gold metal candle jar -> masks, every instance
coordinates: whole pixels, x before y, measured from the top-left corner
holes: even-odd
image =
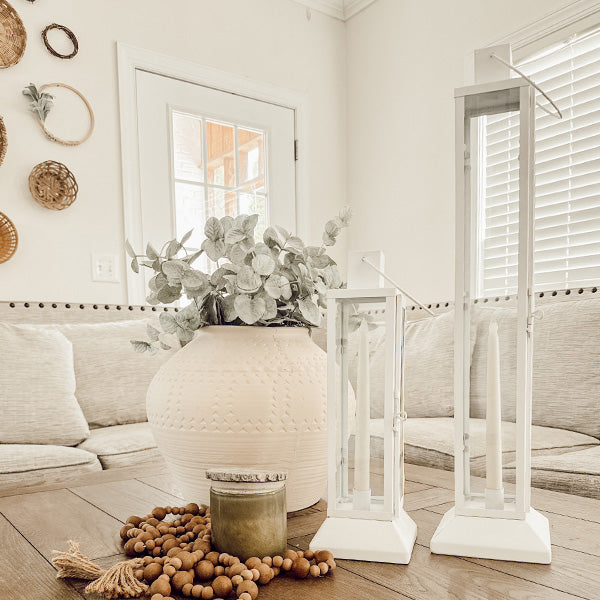
[[[253,556],[263,557],[281,554],[285,551],[287,542],[287,519],[285,485],[287,474],[283,472],[268,472],[245,470],[225,471],[217,469],[206,471],[206,477],[211,480],[210,499],[212,530],[212,544],[215,549],[238,557],[244,561]]]

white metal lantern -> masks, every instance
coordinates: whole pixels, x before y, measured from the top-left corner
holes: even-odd
[[[330,290],[328,297],[327,347],[328,359],[328,501],[327,518],[309,545],[312,550],[327,549],[340,558],[405,564],[409,562],[417,531],[416,525],[403,509],[404,482],[403,463],[403,429],[404,415],[402,366],[403,362],[405,309],[404,296],[394,288]],[[379,426],[378,437],[383,439],[383,473],[370,473],[371,432],[373,426]],[[372,410],[380,410],[381,418],[370,419]],[[352,406],[356,401],[356,414]]]
[[[530,490],[532,377],[532,337],[534,313],[533,275],[534,179],[533,172],[535,91],[524,78],[515,78],[458,89],[455,93],[456,123],[456,281],[455,326],[455,506],[445,514],[431,541],[430,548],[434,553],[517,561],[547,563],[551,560],[549,521],[530,506]],[[495,191],[483,181],[486,171],[484,144],[487,129],[503,113],[510,113],[514,124],[511,150],[515,168],[510,177],[513,186],[514,206],[506,220],[506,233],[518,247],[509,260],[518,262],[518,275],[513,284],[517,291],[515,336],[503,344],[503,356],[513,352],[511,359],[516,366],[516,380],[508,386],[501,376],[497,323],[490,322],[487,347],[487,387],[484,407],[486,423],[486,481],[484,489],[476,489],[471,480],[471,427],[475,425],[471,413],[475,409],[471,381],[471,343],[472,313],[483,300],[477,288],[478,251],[482,242],[478,237],[477,221],[490,216],[481,214],[482,196]],[[515,494],[505,494],[502,481],[502,434],[514,430],[516,485]],[[514,423],[501,422],[502,409],[506,410],[506,395],[514,398]],[[507,325],[500,323],[500,333],[506,335]]]

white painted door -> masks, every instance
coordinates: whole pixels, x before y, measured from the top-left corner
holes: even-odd
[[[155,247],[194,228],[188,246],[199,248],[203,238],[203,224],[208,217],[258,212],[260,216],[257,235],[270,223],[279,224],[292,231],[296,230],[295,170],[294,149],[294,110],[273,104],[144,71],[136,70],[136,81],[141,209],[143,244],[151,242]]]

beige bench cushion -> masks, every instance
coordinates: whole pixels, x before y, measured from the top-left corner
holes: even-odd
[[[77,399],[91,428],[147,421],[145,402],[147,389],[151,380],[161,365],[173,355],[174,351],[161,351],[154,356],[136,353],[130,342],[133,339],[147,340],[146,327],[151,322],[158,327],[155,320],[146,319],[126,321],[88,324],[67,324],[50,326],[59,330],[72,342],[76,382],[76,393]]]
[[[531,474],[533,486],[542,488],[600,499],[600,446],[587,449],[563,454],[559,456],[537,456],[532,458]],[[513,463],[505,467],[504,471],[509,481],[514,481],[515,475],[515,467]]]
[[[90,472],[99,471],[103,468],[95,455],[77,448],[52,445],[0,444],[0,487],[22,485],[22,487],[55,483],[68,479],[76,478]]]
[[[533,360],[533,393],[532,422],[536,425],[565,428],[600,438],[600,347],[594,333],[600,330],[600,299],[594,299],[551,303],[539,306],[544,318],[535,320],[534,329]],[[472,360],[471,377],[471,416],[484,418],[485,414],[486,392],[487,332],[491,320],[497,320],[499,327],[503,406],[503,420],[515,421],[516,371],[516,313],[514,309],[477,307],[473,312],[477,325],[477,338]]]
[[[76,445],[89,434],[88,426],[75,397],[75,377],[73,365],[72,345],[68,339],[58,331],[47,330],[41,327],[0,323],[0,356],[2,364],[0,370],[0,443]]]
[[[420,419],[408,419],[405,423],[405,460],[409,463],[449,470],[454,469],[454,422],[452,418],[422,418]],[[547,427],[532,426],[532,454],[559,454],[600,445],[596,438],[575,432]],[[471,419],[470,424],[471,469],[473,475],[485,476],[485,419]],[[503,422],[502,426],[503,442],[503,461],[507,463],[515,459],[515,423]],[[383,434],[383,420],[372,420],[371,430],[372,436],[377,436],[372,445],[372,449],[376,456],[383,456],[383,446],[381,442]]]
[[[105,469],[119,467],[139,466],[162,463],[162,459],[148,423],[136,423],[132,424],[119,425],[92,430],[90,437],[77,447],[96,454]]]

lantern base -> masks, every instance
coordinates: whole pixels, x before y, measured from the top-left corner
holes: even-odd
[[[309,547],[314,551],[324,549],[330,550],[335,558],[401,564],[408,564],[410,559],[417,533],[417,526],[404,510],[400,510],[400,516],[391,521],[383,521],[372,519],[363,519],[344,517],[332,517],[328,516],[312,540]]]
[[[551,548],[549,522],[542,514],[533,509],[529,510],[524,519],[513,519],[467,516],[456,515],[453,507],[443,517],[430,542],[430,548],[433,553],[478,558],[547,564],[551,563]]]

